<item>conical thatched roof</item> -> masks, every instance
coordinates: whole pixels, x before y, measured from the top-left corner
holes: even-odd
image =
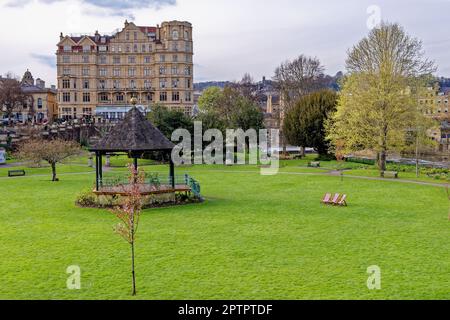
[[[115,152],[119,151],[130,152],[161,151],[168,151],[174,149],[174,144],[170,141],[149,121],[145,117],[136,107],[133,107],[126,115],[123,121],[114,126],[112,130],[93,147],[91,151]]]

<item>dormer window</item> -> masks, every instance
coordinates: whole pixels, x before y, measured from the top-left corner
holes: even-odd
[[[65,45],[63,48],[64,52],[71,52],[72,51],[72,47],[68,45]]]

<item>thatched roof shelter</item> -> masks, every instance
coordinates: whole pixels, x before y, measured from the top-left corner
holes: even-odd
[[[147,152],[157,151],[171,153],[175,145],[169,140],[148,120],[144,116],[135,105],[137,101],[133,100],[133,108],[128,112],[123,120],[119,123],[104,137],[93,147],[88,150],[96,153],[96,186],[97,192],[102,185],[103,176],[102,163],[102,155],[115,152],[123,152],[127,153],[129,157],[134,159],[134,165],[137,170],[138,158],[140,158]],[[174,188],[174,164],[170,160],[170,177]]]
[[[124,119],[119,123],[89,151],[106,153],[111,152],[127,152],[130,154],[137,154],[152,151],[170,151],[174,148],[174,144],[169,140],[149,121],[145,117],[136,107],[133,107],[126,115]]]

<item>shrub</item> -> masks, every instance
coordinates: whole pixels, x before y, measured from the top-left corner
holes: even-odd
[[[83,207],[97,207],[98,205],[97,198],[95,194],[91,191],[85,191],[78,195],[77,199],[76,200],[76,204]]]

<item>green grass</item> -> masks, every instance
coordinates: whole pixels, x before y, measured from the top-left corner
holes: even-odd
[[[398,183],[344,178],[316,175],[295,175],[298,163],[288,163],[279,176],[260,176],[257,166],[220,167],[198,166],[178,169],[177,174],[188,172],[200,181],[206,202],[202,204],[144,211],[137,242],[137,271],[138,299],[450,299],[450,254],[448,204],[444,188]],[[105,210],[76,208],[74,204],[77,193],[92,186],[94,177],[92,173],[74,175],[61,173],[59,183],[52,183],[47,176],[30,176],[23,178],[0,179],[0,229],[0,244],[2,256],[0,260],[0,299],[130,299],[129,246],[111,230],[117,222],[114,216]],[[326,207],[319,203],[325,192],[341,192],[349,195],[349,208]],[[380,266],[382,273],[382,291],[371,291],[366,288],[367,268],[372,265]],[[82,290],[67,290],[65,269],[70,265],[80,265]],[[169,172],[166,166],[150,166],[147,171]]]

